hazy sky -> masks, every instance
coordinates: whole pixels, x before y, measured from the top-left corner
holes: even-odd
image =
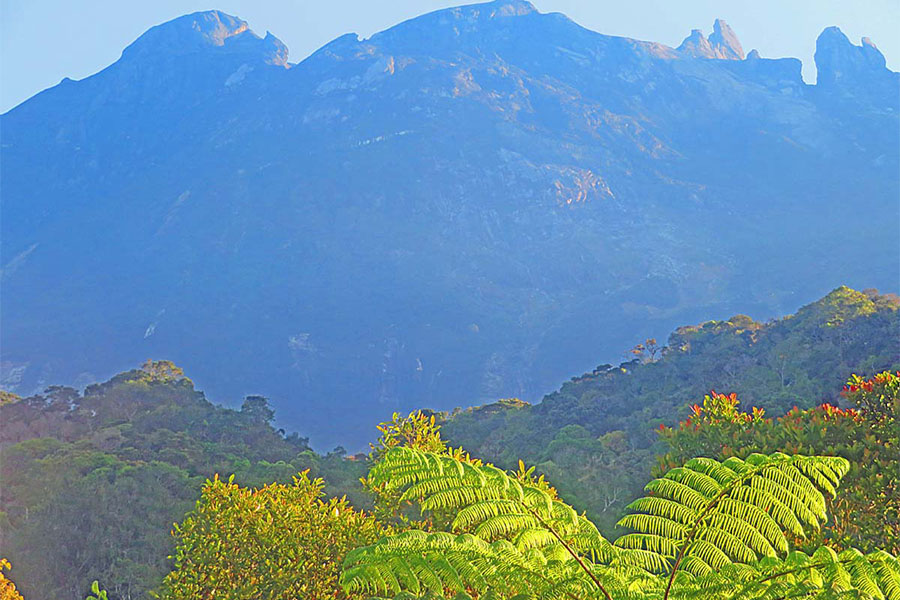
[[[0,113],[66,77],[78,79],[94,73],[118,59],[123,48],[151,26],[190,12],[216,8],[245,19],[260,36],[269,30],[288,45],[291,62],[297,62],[338,35],[352,31],[366,37],[393,24],[435,9],[467,3],[459,0],[120,0],[0,0]],[[764,57],[798,57],[804,62],[804,79],[814,82],[815,72],[812,60],[816,37],[826,26],[838,25],[856,45],[862,36],[869,36],[886,56],[889,68],[900,70],[900,0],[599,0],[532,0],[541,12],[563,12],[582,25],[599,32],[676,45],[695,27],[709,33],[715,18],[722,17],[732,26],[747,52],[756,47]]]

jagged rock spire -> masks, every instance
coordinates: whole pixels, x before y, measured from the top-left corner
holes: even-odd
[[[713,33],[705,37],[700,29],[694,29],[677,49],[682,55],[700,58],[739,60],[744,59],[744,51],[735,33],[723,19],[716,19],[713,26]]]
[[[744,60],[744,52],[740,43],[735,33],[725,21],[721,19],[716,19],[714,23],[714,30],[708,39],[711,46],[716,51],[720,58],[724,58],[738,60]]]

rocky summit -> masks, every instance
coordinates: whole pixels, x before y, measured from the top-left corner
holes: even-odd
[[[296,64],[276,36],[258,36],[240,19],[215,11],[188,15],[150,29],[105,70],[80,81],[65,80],[0,116],[2,186],[2,387],[24,395],[52,383],[94,381],[150,358],[169,358],[187,369],[215,399],[237,403],[245,393],[269,395],[283,426],[311,434],[313,445],[328,449],[339,441],[362,445],[376,420],[413,407],[449,408],[512,396],[535,401],[572,373],[622,359],[621,349],[687,322],[742,313],[765,317],[791,311],[840,284],[895,290],[898,270],[898,79],[871,40],[855,46],[836,28],[827,28],[816,44],[817,84],[802,81],[799,60],[745,55],[736,34],[720,19],[706,38],[698,29],[678,48],[589,31],[560,14],[541,14],[525,1],[501,1],[442,10],[408,21],[366,39],[345,34]]]

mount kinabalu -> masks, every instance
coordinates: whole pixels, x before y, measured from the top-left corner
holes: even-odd
[[[803,83],[798,60],[746,56],[731,28],[719,20],[709,38],[696,31],[677,49],[588,31],[560,14],[540,14],[528,3],[514,0],[443,10],[411,20],[366,39],[343,35],[298,64],[287,63],[287,48],[270,34],[260,39],[243,21],[216,11],[188,15],[148,30],[108,68],[82,81],[66,80],[2,115],[3,384],[22,394],[51,383],[88,381],[156,356],[175,360],[219,401],[257,392],[271,396],[283,424],[311,435],[318,447],[369,438],[372,422],[394,411],[423,406],[449,408],[512,395],[534,400],[572,374],[611,359],[644,336],[662,334],[679,324],[745,312],[764,317],[786,312],[838,285],[897,287],[898,79],[870,40],[856,47],[835,27],[824,31],[817,44],[818,85]]]

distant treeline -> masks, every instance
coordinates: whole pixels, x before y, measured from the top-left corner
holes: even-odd
[[[794,406],[805,409],[827,402],[840,406],[842,385],[852,373],[869,376],[882,371],[900,369],[900,299],[896,295],[839,287],[821,299],[798,310],[796,314],[762,323],[740,314],[726,321],[712,321],[675,330],[664,347],[651,339],[632,350],[633,359],[618,366],[603,365],[568,382],[534,406],[512,399],[446,416],[442,432],[451,444],[464,446],[475,455],[486,457],[509,469],[520,459],[535,465],[554,482],[560,493],[602,527],[611,527],[625,505],[641,494],[649,469],[667,449],[657,434],[661,424],[670,425],[690,415],[689,407],[711,391],[736,393],[745,407],[760,406],[773,416],[781,416]]]

